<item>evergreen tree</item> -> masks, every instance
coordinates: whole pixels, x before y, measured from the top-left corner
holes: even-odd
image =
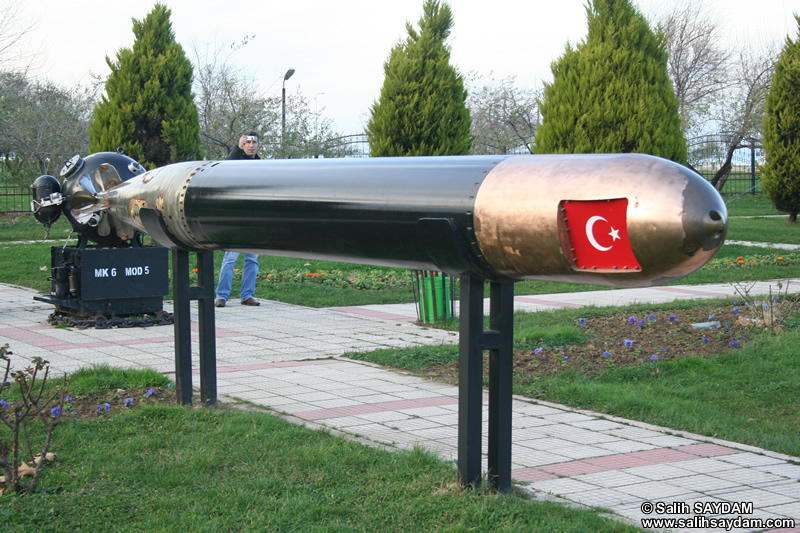
[[[763,124],[763,143],[766,163],[763,168],[762,185],[765,195],[770,198],[777,210],[789,213],[789,223],[796,223],[798,210],[800,206],[800,89],[800,21],[800,16],[795,15],[798,25],[798,38],[793,41],[787,36],[786,43],[774,68],[771,87],[766,99],[766,112]]]
[[[392,50],[384,66],[385,78],[379,99],[371,108],[371,116],[366,129],[372,156],[459,155],[469,153],[471,142],[470,129],[471,123],[469,111],[466,105],[467,92],[461,75],[450,63],[450,48],[445,42],[453,25],[452,11],[447,3],[441,4],[436,0],[424,0],[423,15],[419,21],[419,33],[407,22],[408,37],[405,42],[399,42]]]
[[[176,162],[201,158],[198,115],[191,90],[193,69],[180,44],[176,43],[170,20],[171,10],[162,4],[157,4],[142,22],[133,18],[134,43],[132,49],[122,48],[116,53],[116,62],[106,57],[111,73],[106,82],[106,93],[95,107],[89,134],[91,152],[112,151],[121,146],[127,155],[137,160],[148,169]]]
[[[535,136],[535,153],[626,153],[633,152],[653,154],[685,164],[688,153],[682,132],[677,100],[668,74],[665,36],[652,32],[645,18],[633,7],[630,0],[591,0],[587,6],[588,32],[586,40],[574,48],[568,44],[563,56],[552,64],[553,82],[545,85],[544,96],[540,109],[543,121]]]

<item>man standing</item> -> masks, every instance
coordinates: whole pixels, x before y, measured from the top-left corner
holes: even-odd
[[[258,306],[261,304],[254,297],[257,274],[259,269],[258,254],[245,254],[242,282],[240,293],[241,304],[248,306]],[[225,307],[231,292],[234,267],[240,254],[239,252],[226,251],[222,262],[216,294],[215,307]],[[228,160],[241,159],[258,160],[259,138],[257,132],[252,131],[240,137],[238,145],[232,149],[227,158]]]

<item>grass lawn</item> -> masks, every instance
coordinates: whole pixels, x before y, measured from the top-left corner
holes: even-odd
[[[747,194],[740,195],[738,194],[724,194],[723,196],[729,215],[733,217],[742,216],[769,216],[780,215],[781,213],[775,209],[771,201],[762,194],[755,195]]]
[[[800,244],[800,224],[788,225],[786,217],[731,218],[729,226],[728,239],[735,240],[762,242],[796,244]]]
[[[80,416],[71,415],[55,430],[52,450],[59,456],[46,467],[36,494],[0,496],[0,517],[4,531],[410,531],[512,531],[579,532],[589,531],[630,532],[640,530],[605,518],[595,512],[573,509],[551,502],[532,502],[520,489],[505,497],[484,489],[464,490],[459,486],[455,467],[422,450],[388,452],[287,422],[266,412],[228,408],[193,409],[166,405],[151,398],[138,398],[133,408],[115,406],[98,412],[89,404],[77,407],[82,397],[92,397],[104,390],[110,396],[132,394],[130,387],[165,386],[163,375],[142,379],[138,370],[112,376],[103,368],[83,370],[69,388]]]

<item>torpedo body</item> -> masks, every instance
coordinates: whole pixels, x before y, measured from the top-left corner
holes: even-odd
[[[687,168],[661,158],[638,154],[590,154],[582,155],[528,155],[236,161],[209,161],[177,163],[117,180],[106,176],[90,197],[69,203],[76,220],[82,211],[91,212],[98,224],[125,240],[142,231],[164,246],[191,251],[230,250],[263,254],[444,271],[454,275],[470,274],[491,281],[536,279],[629,287],[662,284],[689,274],[709,261],[724,243],[728,221],[725,205],[717,191],[701,176]],[[88,156],[81,168],[90,173],[104,165],[102,153]]]

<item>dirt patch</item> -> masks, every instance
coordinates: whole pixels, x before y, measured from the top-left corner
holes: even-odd
[[[597,373],[613,366],[651,365],[655,374],[658,370],[658,363],[691,356],[707,357],[741,348],[750,340],[757,326],[744,317],[742,310],[732,305],[725,310],[716,305],[689,310],[659,311],[576,320],[576,325],[587,334],[588,340],[579,344],[560,346],[543,345],[523,350],[516,350],[514,356],[514,374],[533,378],[552,375],[570,369],[585,373]],[[429,368],[423,374],[453,383],[457,382],[458,366],[457,361],[448,364]],[[488,366],[488,353],[484,363]]]
[[[127,409],[134,408],[144,405],[177,405],[177,396],[173,387],[150,387],[146,388],[138,388],[116,389],[100,394],[78,394],[69,396],[64,408],[64,413],[68,416],[82,418],[89,418],[109,415]]]

